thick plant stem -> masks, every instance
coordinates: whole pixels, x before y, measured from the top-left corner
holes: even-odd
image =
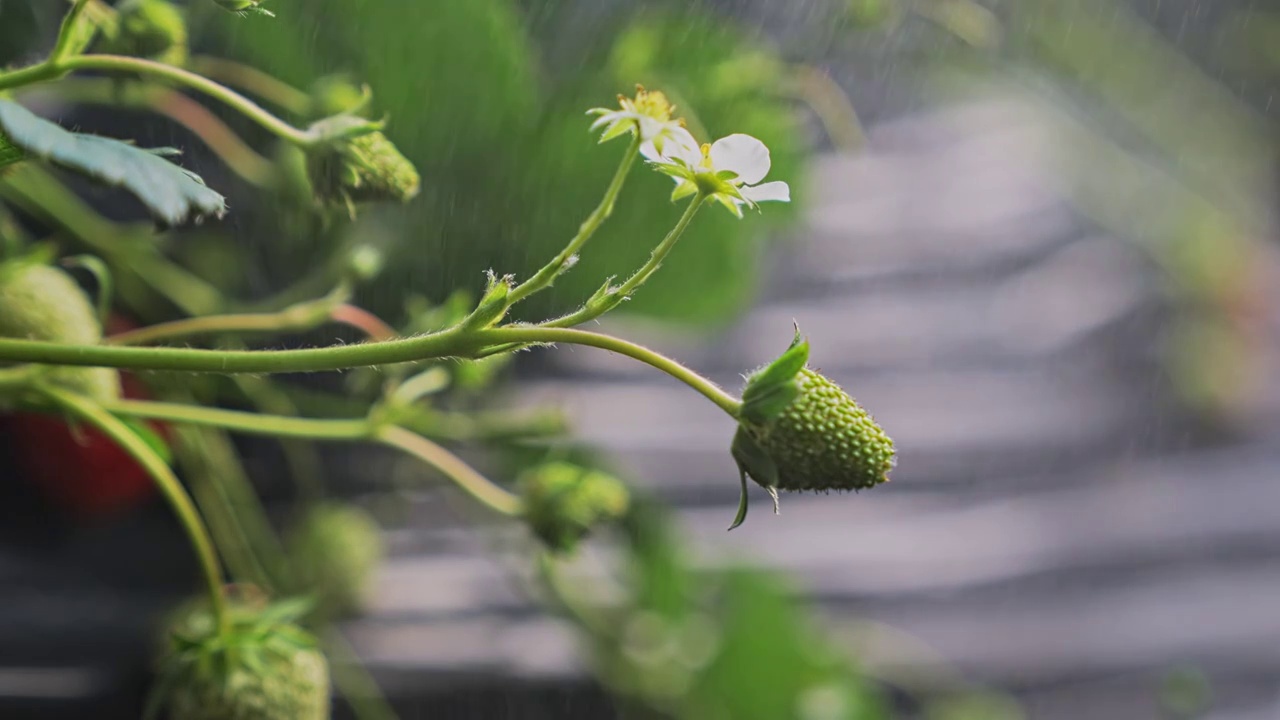
[[[108,411],[90,399],[52,387],[42,386],[38,389],[51,401],[102,432],[139,463],[151,476],[182,524],[195,551],[205,579],[213,613],[221,635],[229,631],[229,620],[222,590],[225,583],[215,546],[192,500],[167,464],[144,440]]]
[[[705,196],[698,195],[689,204],[675,226],[652,252],[648,260],[619,286],[611,289],[602,297],[590,301],[579,310],[557,319],[543,323],[542,326],[563,328],[575,326],[596,318],[615,307],[633,293],[654,274],[688,227],[705,200]]]
[[[0,361],[83,366],[100,366],[140,370],[162,370],[224,374],[302,372],[325,371],[468,355],[477,349],[477,339],[455,328],[432,334],[373,343],[290,350],[231,351],[160,347],[134,347],[99,345],[78,345],[0,338]]]
[[[548,287],[570,266],[571,260],[611,215],[629,173],[639,153],[641,141],[638,132],[627,150],[615,174],[599,204],[581,225],[578,232],[558,255],[533,276],[512,290],[508,299],[509,305],[513,305],[532,294]]]
[[[595,347],[627,356],[656,368],[683,382],[704,395],[733,418],[737,419],[742,403],[704,377],[674,360],[642,346],[613,336],[576,329],[533,326],[510,325],[481,331],[476,333],[489,344],[563,343]]]
[[[93,70],[109,72],[135,73],[152,78],[166,80],[204,94],[227,105],[279,137],[300,147],[309,147],[317,142],[316,136],[286,123],[248,98],[220,84],[184,69],[145,59],[114,55],[90,54],[59,59],[53,58],[44,63],[8,73],[0,74],[0,91],[60,78],[67,73],[79,70]]]

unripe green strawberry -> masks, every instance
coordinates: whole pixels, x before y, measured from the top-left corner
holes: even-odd
[[[220,634],[206,604],[178,621],[170,634],[170,650],[162,654],[159,661],[159,684],[152,698],[151,710],[165,709],[169,718],[187,720],[326,720],[329,716],[329,687],[328,666],[313,637],[291,622],[302,607],[289,608],[286,603],[253,611],[242,605],[232,605],[229,631]]]
[[[78,344],[96,344],[102,339],[102,331],[92,303],[77,283],[66,273],[54,267],[27,261],[17,261],[0,265],[0,337],[5,337]],[[121,395],[118,373],[111,368],[62,367],[50,371],[47,378],[55,383],[99,400],[115,400]]]
[[[738,511],[730,530],[742,523],[749,507],[745,480],[749,476],[771,494],[777,511],[778,491],[841,491],[867,489],[887,481],[896,459],[893,442],[867,413],[844,390],[808,366],[809,344],[800,338],[798,327],[794,341],[782,356],[749,376],[739,414],[739,426],[730,451],[739,467],[743,487]]]
[[[151,59],[174,65],[184,65],[188,56],[188,34],[183,11],[166,0],[127,0],[117,7],[117,17],[115,25],[104,30],[103,51]]]
[[[620,518],[626,513],[630,503],[629,491],[621,481],[601,471],[588,469],[564,462],[553,462],[534,468],[523,475],[519,483],[525,507],[525,516],[535,534],[554,552],[568,552],[598,524]]]
[[[319,613],[325,618],[359,612],[367,598],[374,573],[385,555],[385,547],[379,525],[367,512],[354,506],[326,503],[309,509],[289,537],[289,558],[300,591],[311,595],[317,599]]]
[[[838,385],[809,368],[802,368],[795,378],[800,390],[795,399],[773,420],[760,425],[747,425],[747,430],[777,465],[777,489],[789,491],[820,490],[857,490],[871,488],[888,480],[888,473],[895,465],[895,449],[892,441],[864,409]]]

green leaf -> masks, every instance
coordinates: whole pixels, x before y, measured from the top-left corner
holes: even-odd
[[[109,185],[123,187],[144,203],[155,217],[174,226],[190,217],[210,214],[220,216],[225,210],[225,201],[222,195],[207,187],[197,175],[165,160],[160,156],[178,153],[173,149],[144,150],[114,139],[68,132],[56,124],[38,117],[13,101],[0,99],[0,130],[11,144],[31,155],[94,178]]]

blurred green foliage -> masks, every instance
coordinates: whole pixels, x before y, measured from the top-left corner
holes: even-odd
[[[744,566],[704,572],[692,569],[685,546],[665,512],[647,499],[640,499],[621,525],[630,566],[621,603],[595,606],[553,569],[553,590],[580,621],[595,661],[597,675],[624,700],[624,717],[705,720],[879,720],[892,717],[885,695],[853,667],[848,650],[830,642],[785,581],[774,573]]]
[[[224,53],[252,63],[302,88],[329,73],[343,72],[376,88],[372,114],[390,118],[388,135],[419,168],[424,179],[421,197],[405,209],[379,212],[377,232],[393,247],[379,289],[360,299],[377,312],[395,316],[401,289],[412,288],[438,301],[460,283],[479,289],[488,268],[527,277],[563,246],[600,197],[620,158],[621,146],[596,146],[583,113],[587,108],[612,104],[614,96],[642,82],[671,94],[703,140],[737,131],[759,136],[773,150],[774,177],[797,184],[804,162],[794,107],[783,98],[788,68],[762,39],[749,35],[724,18],[703,11],[651,9],[603,26],[576,61],[547,72],[542,57],[548,7],[541,7],[539,28],[509,0],[434,1],[409,4],[359,0],[281,0],[273,7],[294,26],[283,34],[276,23],[212,16],[201,26],[217,28],[213,41]],[[711,212],[701,216],[663,269],[626,309],[677,321],[706,322],[728,319],[750,297],[757,273],[761,236],[794,215],[794,209],[781,206],[741,223]],[[602,275],[624,275],[639,266],[677,218],[680,209],[668,204],[669,181],[655,174],[636,172],[611,221],[582,254],[580,265],[552,289],[520,307],[526,319],[574,308],[595,290]],[[314,224],[283,221],[285,214],[260,212],[254,224],[255,243],[275,243],[292,257],[310,241],[282,236],[317,233]],[[259,250],[273,266],[289,266],[268,248]],[[361,236],[369,226],[364,218],[353,232]]]

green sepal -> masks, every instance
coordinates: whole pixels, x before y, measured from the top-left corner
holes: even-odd
[[[505,316],[510,306],[509,298],[512,287],[512,279],[510,275],[500,277],[490,272],[487,289],[474,310],[463,323],[463,327],[469,330],[478,330],[490,327]]]
[[[609,296],[613,289],[613,284],[614,276],[610,276],[588,299],[587,306],[591,306],[595,304],[603,301]]]
[[[271,604],[259,614],[257,620],[259,625],[268,627],[298,622],[311,613],[316,607],[316,599],[308,595],[278,601]],[[279,632],[283,632],[287,628],[272,628]]]
[[[802,339],[797,328],[794,338],[788,350],[775,360],[749,377],[743,395],[742,417],[750,422],[762,424],[779,416],[798,395],[800,390],[795,378],[808,362],[810,346],[807,340]]]
[[[698,192],[698,188],[696,184],[687,180],[677,184],[670,197],[671,202],[676,202],[686,197],[692,196]]]
[[[774,462],[746,428],[739,426],[731,445],[731,453],[740,471],[741,492],[737,514],[728,531],[736,528],[745,520],[748,506],[748,491],[746,481],[748,475],[756,482],[768,490],[774,499],[776,513],[777,505],[776,487],[778,482],[778,470]]]
[[[343,113],[318,120],[310,125],[306,132],[314,137],[314,142],[321,144],[338,143],[342,141],[347,141],[383,130],[386,122],[370,120],[366,118],[348,113]]]

